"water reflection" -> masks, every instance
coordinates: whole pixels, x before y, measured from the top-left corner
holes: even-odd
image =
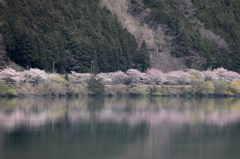
[[[35,98],[33,99],[26,98],[22,99],[0,99],[0,125],[1,129],[14,129],[18,127],[37,127],[49,123],[57,123],[67,119],[68,122],[74,123],[90,121],[93,124],[97,122],[109,122],[122,123],[126,122],[130,125],[136,125],[143,122],[147,122],[150,126],[158,125],[167,121],[168,122],[180,124],[190,124],[192,125],[202,123],[220,126],[222,126],[240,121],[240,100],[236,98],[226,98],[216,99],[202,98],[198,99],[194,98],[190,99],[176,98],[143,98],[139,99],[127,98],[85,98],[75,99],[77,98],[67,99],[63,98],[57,99]]]
[[[184,99],[182,98],[142,98],[138,99],[130,98],[77,98],[68,99],[62,98],[58,99],[46,98],[36,98],[32,99],[27,98],[23,99],[0,99],[0,158],[6,158],[11,159],[15,158],[36,159],[48,158],[65,159],[65,158],[104,159],[132,159],[136,158],[141,159],[178,158],[182,159],[191,158],[212,158],[216,157],[222,159],[229,158],[234,159],[239,157],[240,153],[239,149],[240,145],[240,100],[235,98],[223,98],[219,99],[199,98]]]

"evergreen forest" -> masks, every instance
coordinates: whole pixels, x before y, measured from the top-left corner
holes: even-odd
[[[94,62],[94,68],[96,72],[110,72],[120,70],[125,71],[130,68],[136,68],[143,71],[150,67],[150,61],[147,46],[144,41],[138,45],[134,36],[126,29],[122,25],[119,21],[117,15],[111,13],[109,9],[100,5],[101,0],[5,0],[0,2],[0,32],[3,36],[8,56],[14,62],[25,68],[31,67],[43,69],[50,72],[54,67],[57,72],[62,73],[73,71],[80,72],[90,72],[91,66],[91,61]],[[198,68],[203,69],[223,67],[230,70],[240,72],[240,1],[238,0],[168,0],[126,0],[132,7],[130,11],[133,16],[139,16],[144,8],[150,9],[148,17],[146,16],[143,23],[147,23],[153,26],[159,24],[165,25],[176,34],[176,39],[174,40],[175,50],[170,52],[173,57],[182,57],[186,59],[186,65],[190,68]],[[207,37],[202,34],[209,34],[198,28],[198,22],[193,18],[197,18],[203,27],[213,33],[212,37]],[[205,59],[200,68],[195,66],[202,62],[192,60],[195,55]],[[193,9],[188,11],[184,10],[184,5],[193,5]],[[107,3],[119,3],[110,1]],[[221,39],[226,42],[222,43]]]
[[[188,49],[182,50],[177,50],[178,52],[182,52],[184,56],[188,56],[190,52],[188,51],[192,50],[196,52],[202,57],[204,57],[207,61],[203,69],[223,67],[232,70],[240,72],[240,41],[237,39],[240,39],[240,1],[236,0],[193,0],[189,2],[186,0],[143,0],[144,4],[151,9],[151,14],[147,20],[152,20],[160,24],[164,24],[176,32],[177,38],[176,43]],[[206,28],[212,31],[217,35],[219,35],[226,41],[229,46],[231,51],[223,50],[219,51],[216,45],[217,41],[214,43],[205,37],[201,35],[200,30],[190,21],[195,19],[186,18],[181,11],[182,11],[178,4],[183,2],[184,6],[188,3],[192,3],[194,8],[192,9],[197,13],[191,13],[191,9],[189,13],[185,13],[193,17],[195,16],[200,19]],[[136,0],[131,0],[132,3],[136,5],[140,1]],[[191,64],[188,66],[191,67]]]
[[[224,56],[228,58],[231,60],[230,61],[227,65],[226,63],[226,68],[236,71],[240,72],[240,18],[240,1],[238,0],[200,0],[202,1],[196,0],[192,0],[193,3],[196,8],[197,17],[203,22],[205,23],[206,28],[212,30],[217,34],[224,38],[228,43],[232,51],[233,52]],[[227,59],[223,59],[224,62]]]
[[[99,0],[6,0],[6,3],[0,3],[0,20],[1,24],[0,31],[3,35],[9,58],[25,68],[29,67],[42,69],[51,71],[54,65],[56,71],[61,73],[73,71],[80,72],[90,72],[92,59],[94,62],[94,67],[97,72],[107,72],[121,70],[126,70],[135,66],[133,62],[138,58],[138,52],[142,52],[143,48],[138,51],[138,47],[134,37],[127,30],[123,28],[116,15],[112,15],[108,9],[99,5]],[[143,61],[148,63],[148,64],[142,64],[140,60],[137,64],[150,66],[149,63],[149,58]]]

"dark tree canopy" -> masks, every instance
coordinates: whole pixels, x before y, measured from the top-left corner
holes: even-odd
[[[73,70],[79,72],[90,72],[91,60],[94,60],[97,64],[99,71],[104,72],[122,70],[127,70],[133,66],[133,56],[137,49],[137,44],[134,37],[118,22],[116,15],[112,15],[108,9],[100,7],[98,0],[40,0],[6,0],[6,4],[0,3],[0,19],[3,25],[0,28],[0,30],[4,37],[5,43],[10,59],[14,61],[18,64],[24,67],[35,67],[49,71],[51,70],[54,62],[58,72],[68,72]]]
[[[136,68],[141,71],[146,71],[146,69],[151,67],[150,62],[149,54],[147,48],[146,42],[144,41],[143,41],[139,50],[134,54],[134,59],[133,57],[134,61],[133,61],[134,63]]]
[[[239,8],[240,4],[240,0],[192,0],[193,5],[196,9],[196,17],[201,20],[201,22],[205,23],[206,28],[221,36],[228,43],[230,48],[232,52],[227,52],[222,49],[220,55],[217,50],[217,46],[207,38],[202,36],[198,29],[192,24],[188,18],[184,17],[180,10],[177,6],[179,1],[177,0],[143,0],[144,4],[151,9],[151,16],[152,20],[160,24],[165,24],[171,29],[176,32],[177,40],[176,38],[176,43],[188,49],[194,51],[207,60],[206,64],[205,69],[211,66],[214,68],[219,67],[223,67],[232,70],[236,71],[240,71],[240,30],[239,32],[240,24],[240,10]],[[183,56],[188,56],[188,50],[183,51]],[[131,2],[134,3],[139,0],[135,0]]]

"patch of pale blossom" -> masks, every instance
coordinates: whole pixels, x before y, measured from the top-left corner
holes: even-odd
[[[161,84],[165,82],[166,80],[166,76],[165,76],[166,74],[161,71],[157,69],[151,68],[153,69],[148,69],[146,72],[146,73],[152,83],[153,82],[155,84]]]
[[[108,73],[101,73],[96,76],[103,80],[107,84],[115,85],[118,84],[123,84],[125,79],[131,79],[132,83],[141,84],[186,84],[190,82],[190,74],[194,72],[200,72],[201,78],[207,81],[217,81],[221,79],[230,82],[235,80],[240,82],[240,74],[232,71],[229,71],[223,68],[219,68],[212,71],[207,70],[201,72],[197,70],[191,69],[186,72],[182,71],[176,71],[164,73],[159,70],[153,68],[148,70],[144,73],[134,69],[130,69],[125,72],[120,71]],[[0,71],[0,80],[3,81],[7,78],[10,78],[17,83],[30,82],[38,81],[47,79],[53,76],[56,76],[64,78],[64,75],[55,74],[47,73],[43,70],[38,69],[34,69],[26,70],[22,72],[18,72],[10,68]],[[91,77],[91,73],[77,73],[73,71],[69,75],[68,73],[69,82],[75,84],[82,84],[82,81],[87,82]]]
[[[118,72],[110,73],[109,74],[113,81],[113,84],[119,84],[123,83],[124,80],[128,78],[128,77],[125,73],[121,71],[116,71]]]
[[[90,79],[91,75],[90,73],[78,73],[74,71],[71,71],[71,74],[69,74],[69,77],[81,79]]]
[[[113,80],[112,80],[110,75],[107,73],[99,73],[97,76],[98,79],[102,79],[106,84],[112,84]]]
[[[35,69],[31,68],[30,70],[26,70],[22,72],[17,72],[16,70],[9,68],[3,69],[5,70],[0,71],[0,80],[3,81],[8,78],[9,80],[9,78],[15,82],[18,83],[30,82],[38,80],[38,81],[47,79],[48,77],[55,76],[61,76],[58,74],[49,74],[44,71],[45,70]]]
[[[230,82],[235,80],[236,81],[240,81],[240,74],[237,73],[232,71],[229,71],[223,68],[220,68],[213,70],[213,73],[217,75],[219,79],[221,79],[225,81]]]
[[[81,84],[81,81],[86,81],[90,79],[91,77],[90,73],[78,73],[74,71],[71,71],[71,74],[68,75],[69,81],[70,83],[77,84]]]
[[[0,72],[0,79],[2,82],[6,80],[6,79],[10,79],[14,81],[15,82],[20,83],[20,82],[25,80],[25,78],[21,76],[21,72],[18,72],[11,68],[7,68],[1,71]]]
[[[126,75],[127,73],[128,77],[132,79],[132,83],[142,83],[140,82],[144,83],[148,83],[150,80],[150,79],[147,75],[146,73],[143,73],[135,69],[129,69],[128,71],[127,69]]]
[[[172,72],[166,73],[165,75],[166,79],[165,81],[166,83],[175,84],[185,84],[190,82],[189,76],[190,76],[189,72],[179,71],[174,71]]]
[[[209,81],[218,81],[219,80],[219,76],[217,75],[215,71],[210,71],[208,70],[203,72],[204,76],[204,80]]]
[[[1,71],[0,70],[0,75],[1,79],[3,77],[9,77],[20,76],[21,73],[20,72],[16,72],[14,69],[10,68],[7,68]]]
[[[47,79],[49,76],[53,76],[53,74],[47,74],[44,70],[36,69],[31,68],[30,70],[26,70],[22,72],[21,71],[21,75],[28,79],[35,78]],[[54,76],[58,76],[57,74]]]
[[[221,68],[217,68],[219,69],[215,69],[212,71],[208,71],[210,70],[204,71],[202,72],[203,76],[206,81],[214,81],[223,80],[229,82],[235,81],[239,81],[240,83],[240,74],[236,73],[238,72],[228,71],[227,69]]]
[[[107,85],[108,84],[112,84],[113,85],[117,84],[121,84],[125,81],[124,80],[128,78],[128,77],[125,73],[121,71],[116,71],[118,72],[104,73],[100,73],[99,77],[105,81]]]

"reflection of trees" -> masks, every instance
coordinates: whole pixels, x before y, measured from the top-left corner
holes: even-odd
[[[91,121],[88,121],[76,124],[70,128],[71,132],[64,122],[55,126],[54,132],[53,132],[50,124],[46,125],[43,130],[37,132],[25,130],[24,129],[15,131],[11,133],[11,137],[4,143],[15,143],[10,145],[12,150],[17,150],[13,154],[9,154],[8,147],[3,146],[0,153],[0,158],[9,158],[9,156],[17,158],[19,156],[26,158],[52,158],[52,156],[59,159],[74,158],[105,158],[121,153],[127,145],[135,142],[139,140],[143,140],[147,137],[148,133],[148,128],[146,124],[142,124],[134,126],[135,127],[130,126],[126,123],[113,123],[110,121],[105,123],[101,122],[96,122],[95,129],[95,136],[92,135]]]
[[[151,155],[145,158],[152,158],[151,154],[158,158],[178,158],[173,156],[185,152],[189,149],[194,152],[193,148],[200,149],[204,147],[204,151],[213,154],[210,150],[215,151],[208,143],[212,141],[211,138],[215,137],[214,142],[220,143],[222,142],[227,143],[231,141],[237,141],[239,129],[230,125],[239,121],[240,117],[240,100],[236,98],[170,98],[81,98],[72,98],[68,99],[64,98],[57,99],[47,98],[39,98],[35,99],[0,100],[0,133],[4,133],[12,137],[5,139],[0,137],[0,158],[10,158],[5,144],[14,143],[10,145],[11,149],[18,150],[12,155],[16,158],[16,156],[23,156],[27,155],[31,158],[36,158],[32,156],[41,156],[41,158],[46,158],[50,156],[57,158],[94,158],[96,155],[99,158],[105,158],[125,152],[122,158],[132,158],[131,152],[140,153],[144,151]],[[8,121],[21,122],[20,126],[27,129],[16,129],[20,125],[12,125],[12,129],[8,132],[3,130],[6,129],[1,124]],[[45,128],[40,131],[27,131],[31,128],[40,127]],[[194,158],[194,153],[188,155],[184,158]],[[194,145],[196,143],[202,143],[202,146]],[[226,130],[218,126],[226,126]],[[239,143],[235,143],[235,147],[239,147]],[[52,129],[52,122],[53,121],[54,129]],[[170,153],[164,154],[167,150]],[[234,150],[234,145],[230,147]],[[132,147],[136,148],[133,151]]]
[[[70,99],[62,98],[57,99],[47,98],[26,98],[24,99],[9,99],[11,100],[3,99],[0,100],[0,124],[8,124],[8,126],[13,128],[16,126],[40,126],[50,122],[54,124],[60,122],[63,118],[67,122],[78,122],[91,121],[93,130],[96,122],[103,122],[107,121],[120,122],[126,122],[132,124],[138,124],[144,121],[153,124],[159,124],[166,120],[174,122],[197,124],[195,123],[213,123],[218,125],[222,125],[225,123],[237,121],[240,117],[240,100],[236,98],[168,98],[77,98],[68,98]]]
[[[104,99],[99,97],[95,97],[97,98],[89,98],[88,101],[88,110],[90,113],[89,112],[90,123],[91,133],[95,138],[96,136],[96,128],[97,124],[96,121],[97,123],[96,119],[97,121],[96,115],[100,110],[104,108]]]
[[[41,126],[47,123],[48,122],[50,122],[54,124],[57,120],[61,119],[66,113],[66,99],[57,99],[45,98],[47,99],[41,98],[25,98],[23,99],[19,99],[14,103],[14,107],[9,107],[0,113],[0,126],[6,127],[9,129],[14,129],[18,127],[24,126],[25,127],[36,127]]]
[[[197,159],[208,158],[215,158],[222,159],[231,158],[238,159],[240,154],[239,148],[240,144],[238,141],[240,128],[236,125],[229,125],[225,128],[210,126],[200,124],[195,126],[184,125],[180,128],[168,130],[170,134],[168,138],[171,139],[169,146],[163,147],[163,151],[168,151],[168,153],[163,154],[157,153],[163,157],[161,158],[193,158]],[[163,139],[167,137],[165,136]]]
[[[3,98],[1,99],[0,97],[0,112],[11,109],[15,106],[16,106],[16,103],[17,99],[15,98]]]
[[[88,98],[87,103],[88,101],[88,110],[91,112],[95,113],[101,111],[104,107],[105,106],[104,102],[104,98],[98,97],[94,98]]]

